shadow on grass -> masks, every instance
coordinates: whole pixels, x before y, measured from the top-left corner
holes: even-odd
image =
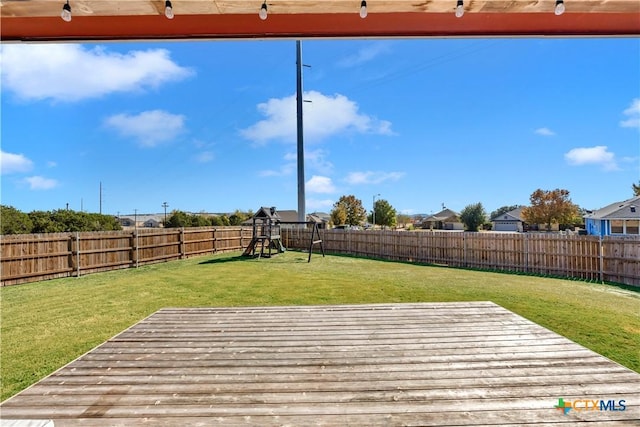
[[[294,258],[289,257],[285,259],[281,254],[272,254],[271,256],[265,255],[258,257],[257,255],[253,256],[249,256],[241,255],[233,257],[217,258],[211,259],[204,261],[199,262],[198,265],[217,264],[222,264],[236,262],[243,262],[255,260],[267,262],[271,260],[275,261],[276,260],[280,259],[280,262],[293,262],[291,263],[307,262],[306,258],[303,259],[298,257]]]
[[[202,261],[198,263],[199,265],[214,264],[222,264],[226,263],[235,262],[249,261],[255,258],[253,257],[246,256],[242,255],[238,255],[240,256],[231,257],[219,258],[210,259],[205,261]]]

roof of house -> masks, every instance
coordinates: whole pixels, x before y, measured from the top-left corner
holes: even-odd
[[[503,221],[524,221],[522,216],[522,212],[525,207],[522,206],[507,212],[496,216],[491,219],[492,222]]]
[[[459,214],[458,213],[447,208],[443,210],[424,219],[423,221],[446,221],[454,218],[457,222]]]
[[[126,215],[121,215],[116,219],[121,220],[128,220],[132,222],[136,221],[139,223],[143,223],[152,219],[156,221],[161,222],[164,218],[164,214],[133,214],[133,215],[130,214]]]
[[[322,222],[330,222],[331,218],[330,214],[329,214],[322,212],[315,212],[307,215],[307,220],[321,223]]]
[[[297,222],[298,220],[298,215],[297,210],[285,210],[281,211],[278,211],[278,212],[280,216],[280,221],[283,222]]]
[[[598,209],[584,216],[584,218],[593,219],[640,219],[640,196],[638,196],[624,201],[613,203],[600,209]]]

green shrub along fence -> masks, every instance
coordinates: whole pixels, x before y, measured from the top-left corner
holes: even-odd
[[[433,231],[376,231],[320,230],[325,252],[398,261],[435,264],[448,266],[556,276],[594,281],[603,281],[640,286],[640,236],[616,236],[601,238],[597,237],[552,233],[476,233]],[[0,245],[1,282],[4,286],[62,277],[79,276],[95,272],[134,267],[147,264],[216,253],[244,250],[252,239],[251,227],[196,227],[181,229],[140,229],[133,231],[91,232],[20,235],[1,236]],[[281,234],[285,248],[308,250],[311,237],[311,229],[283,228]]]

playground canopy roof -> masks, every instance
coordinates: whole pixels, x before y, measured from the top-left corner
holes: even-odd
[[[640,0],[563,0],[567,11],[558,17],[554,13],[556,0],[464,0],[465,13],[460,19],[454,16],[457,0],[367,0],[367,18],[359,18],[361,0],[267,0],[268,18],[263,21],[257,16],[264,0],[172,0],[174,19],[165,18],[165,0],[69,0],[73,19],[66,23],[60,16],[65,0],[1,0],[0,5],[0,36],[3,42],[18,41],[81,41],[187,39],[236,39],[341,38],[454,37],[571,36],[640,36]]]

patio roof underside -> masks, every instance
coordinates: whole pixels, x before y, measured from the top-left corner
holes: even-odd
[[[640,0],[565,0],[566,12],[558,17],[554,13],[556,0],[464,0],[465,14],[460,19],[454,16],[457,0],[367,0],[368,16],[363,20],[359,15],[361,0],[267,0],[268,18],[262,21],[257,15],[264,0],[172,0],[175,19],[169,20],[164,16],[165,0],[69,0],[73,16],[72,22],[65,22],[59,17],[65,0],[1,0],[0,5],[0,36],[3,42],[14,41],[84,41],[182,39],[263,39],[443,37],[582,36],[640,36]]]

